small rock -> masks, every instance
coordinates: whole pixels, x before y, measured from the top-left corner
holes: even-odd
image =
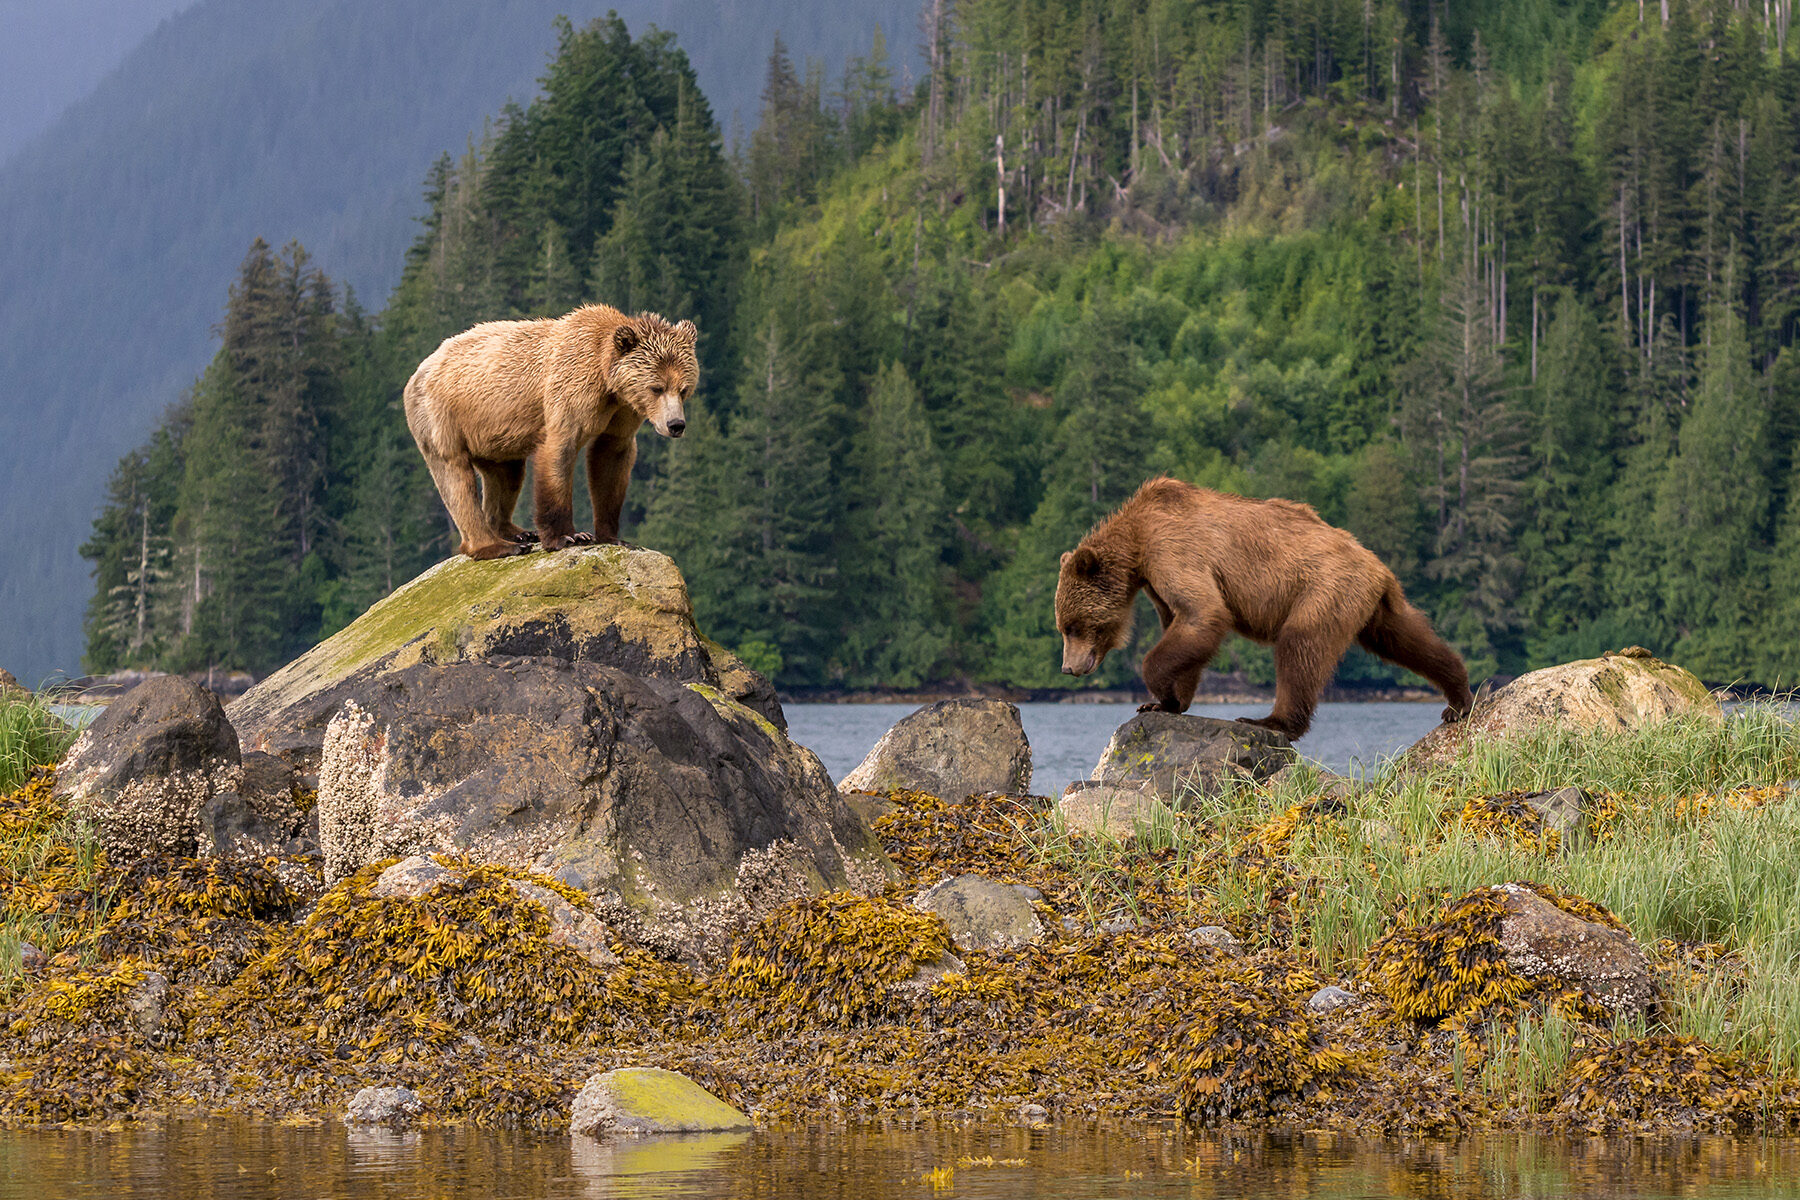
[[[1310,1011],[1320,1013],[1329,1012],[1355,1002],[1357,998],[1354,994],[1340,987],[1331,985],[1323,988],[1313,994],[1307,1001],[1307,1007]]]
[[[165,1012],[170,989],[168,979],[160,973],[150,972],[126,995],[124,1003],[139,1034],[147,1044],[156,1047],[166,1046],[175,1040],[175,1031],[168,1027]]]
[[[1012,887],[999,884],[978,875],[968,874],[939,883],[913,897],[912,906],[922,911],[935,913],[943,919],[955,944],[962,949],[994,949],[1035,942],[1042,938],[1044,930],[1029,901]]]
[[[1263,781],[1296,759],[1287,737],[1263,727],[1240,722],[1155,711],[1138,714],[1116,730],[1090,777],[1097,781],[1118,784],[1135,784],[1156,795],[1174,799],[1191,790],[1207,795],[1219,793],[1231,781]]]
[[[1552,792],[1538,793],[1523,797],[1523,801],[1538,813],[1541,819],[1541,828],[1546,832],[1557,832],[1559,848],[1565,850],[1577,849],[1586,846],[1591,839],[1590,814],[1593,802],[1591,798],[1581,787],[1569,786]]]
[[[1024,1121],[1031,1123],[1041,1122],[1047,1119],[1048,1111],[1044,1106],[1030,1102],[1019,1105],[1018,1114]]]
[[[1185,936],[1191,942],[1216,948],[1235,956],[1241,956],[1244,951],[1242,944],[1227,928],[1216,925],[1208,925],[1189,930]]]
[[[1075,918],[1066,916],[1061,919],[1061,926],[1065,933],[1078,934],[1082,931],[1083,927],[1082,922]]]
[[[1291,763],[1276,771],[1264,781],[1264,786],[1271,789],[1293,785],[1310,775],[1311,781],[1307,786],[1308,796],[1347,801],[1357,794],[1359,786],[1355,780],[1316,766]]]
[[[657,1068],[625,1068],[591,1076],[574,1099],[570,1132],[592,1137],[610,1133],[640,1134],[721,1132],[751,1129],[749,1118],[681,1074]]]
[[[1021,794],[1028,788],[1032,772],[1031,753],[1016,706],[1003,700],[959,699],[936,702],[920,708],[888,730],[859,765],[838,783],[839,791],[883,792],[898,789],[920,790],[953,802],[984,793]]]
[[[1166,828],[1173,822],[1173,811],[1159,799],[1136,787],[1114,785],[1093,781],[1078,781],[1069,785],[1057,803],[1055,811],[1069,830],[1085,834],[1109,836],[1120,841],[1133,840],[1143,829]]]
[[[43,952],[34,945],[28,942],[19,943],[22,970],[27,973],[40,970],[45,966],[47,959]]]
[[[1387,849],[1394,849],[1403,846],[1406,841],[1405,835],[1398,826],[1386,820],[1377,818],[1365,821],[1362,826],[1364,840],[1371,846]]]
[[[1043,896],[1040,890],[1032,886],[1024,884],[1012,884],[1012,888],[1017,892],[1029,903],[1035,903],[1043,900]]]
[[[382,1125],[398,1129],[413,1125],[423,1113],[423,1105],[418,1095],[409,1088],[397,1086],[393,1087],[364,1087],[354,1095],[345,1114],[346,1123],[354,1125]]]
[[[415,855],[396,862],[381,873],[371,891],[377,897],[417,899],[440,884],[461,877],[461,873],[441,866],[425,856]]]
[[[1114,934],[1128,932],[1136,927],[1136,923],[1132,918],[1125,917],[1107,920],[1097,923],[1095,927],[1096,931],[1105,934]]]

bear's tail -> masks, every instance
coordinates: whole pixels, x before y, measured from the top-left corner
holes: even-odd
[[[1442,692],[1448,704],[1445,720],[1455,720],[1465,715],[1473,705],[1466,667],[1458,654],[1436,634],[1424,614],[1408,602],[1398,581],[1391,579],[1371,618],[1357,637],[1358,643],[1369,652],[1423,676]]]

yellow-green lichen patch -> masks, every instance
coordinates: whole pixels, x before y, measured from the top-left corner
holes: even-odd
[[[1656,1034],[1606,1045],[1577,1056],[1569,1065],[1555,1111],[1562,1120],[1598,1131],[1641,1129],[1750,1128],[1771,1119],[1781,1124],[1792,1123],[1800,1106],[1793,1082],[1778,1083],[1759,1067],[1690,1038]]]
[[[670,1133],[746,1129],[750,1127],[746,1116],[683,1075],[658,1068],[624,1068],[607,1073],[603,1080],[612,1117],[620,1130]]]
[[[719,986],[722,997],[736,1002],[740,1015],[770,1030],[791,1030],[808,1026],[845,1026],[898,1015],[910,1005],[895,994],[895,986],[912,980],[922,968],[940,963],[953,947],[941,917],[890,902],[841,893],[799,900],[772,912],[735,945]]]
[[[772,741],[781,742],[786,740],[779,730],[768,718],[726,695],[717,688],[701,683],[688,683],[686,687],[705,698],[722,716],[729,720],[734,719],[751,723]]]

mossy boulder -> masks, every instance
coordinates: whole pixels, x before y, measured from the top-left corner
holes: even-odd
[[[671,559],[654,551],[602,545],[481,562],[458,556],[436,565],[374,605],[356,621],[264,680],[229,706],[228,714],[245,748],[278,754],[308,774],[316,770],[326,726],[348,698],[363,700],[390,675],[412,668],[522,657],[605,665],[638,677],[713,687],[785,732],[785,718],[769,683],[698,631],[683,577]]]
[[[1722,721],[1720,702],[1695,675],[1660,660],[1638,646],[1594,658],[1531,671],[1480,700],[1466,719],[1434,728],[1403,754],[1403,766],[1420,767],[1451,761],[1471,742],[1509,736],[1529,728],[1552,727],[1579,731],[1620,732],[1639,729],[1688,713]]]
[[[1096,782],[1137,787],[1166,799],[1177,798],[1187,790],[1213,795],[1232,782],[1262,782],[1293,762],[1296,756],[1287,738],[1276,731],[1242,722],[1155,711],[1139,713],[1116,730],[1090,777]]]
[[[637,1134],[702,1133],[750,1130],[750,1118],[682,1074],[658,1068],[622,1068],[590,1077],[572,1103],[571,1132],[596,1138],[610,1133]]]

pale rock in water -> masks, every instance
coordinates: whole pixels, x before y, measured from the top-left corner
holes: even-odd
[[[883,792],[897,789],[918,790],[953,802],[984,793],[1024,794],[1032,776],[1031,750],[1016,706],[1007,701],[985,699],[954,699],[927,704],[888,729],[860,764],[838,783],[845,792]]]
[[[589,1077],[572,1105],[571,1133],[595,1138],[610,1134],[647,1134],[696,1133],[747,1130],[752,1127],[748,1117],[681,1074],[657,1068],[623,1068]]]
[[[1723,720],[1719,700],[1691,673],[1655,658],[1638,646],[1618,652],[1532,671],[1479,700],[1470,715],[1458,722],[1441,725],[1416,742],[1400,759],[1402,767],[1417,767],[1450,761],[1471,741],[1486,741],[1541,727],[1600,732],[1623,732],[1647,727],[1680,715],[1694,714],[1711,721]]]

